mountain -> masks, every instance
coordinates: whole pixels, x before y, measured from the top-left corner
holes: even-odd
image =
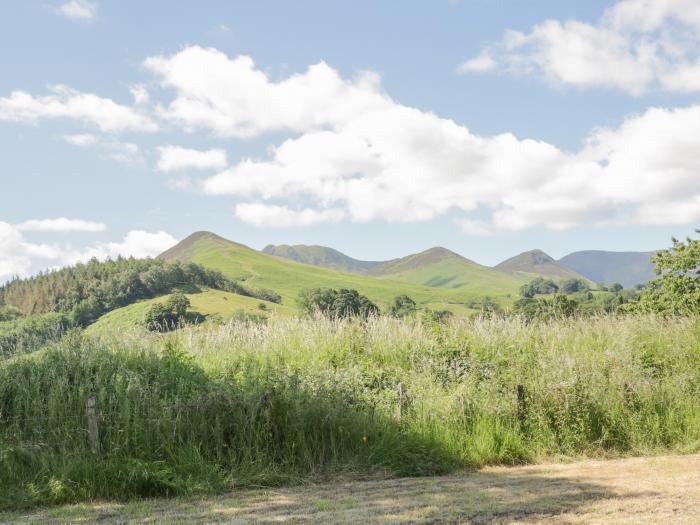
[[[262,251],[266,254],[289,259],[306,264],[352,273],[360,274],[364,274],[381,263],[376,261],[365,261],[352,258],[332,248],[315,245],[286,245],[268,245]]]
[[[571,270],[578,272],[594,282],[602,282],[608,284],[618,282],[626,287],[631,287],[637,284],[644,284],[655,277],[654,266],[650,260],[655,252],[616,252],[592,250],[573,252],[560,259],[559,264]]]
[[[536,249],[530,251],[524,252],[508,259],[495,266],[496,269],[504,272],[533,274],[547,278],[558,279],[562,279],[577,278],[587,280],[585,276],[575,271],[560,264],[550,256],[541,250]]]
[[[369,271],[368,275],[432,287],[460,289],[486,295],[493,293],[509,293],[516,289],[524,282],[522,278],[481,265],[445,248],[435,247],[428,250],[401,258],[388,261],[376,266]]]
[[[282,296],[282,305],[294,307],[299,291],[305,288],[323,287],[356,289],[385,309],[396,295],[407,294],[422,306],[434,309],[448,309],[459,315],[467,314],[470,310],[466,305],[487,295],[500,299],[504,303],[510,303],[510,296],[515,296],[522,281],[516,277],[476,264],[446,250],[435,253],[432,249],[417,255],[382,264],[372,269],[381,273],[376,275],[359,275],[306,264],[284,258],[269,255],[223,238],[210,232],[196,232],[159,256],[164,259],[198,263],[221,271],[230,278],[242,281],[248,288],[270,288]],[[455,274],[460,272],[464,274],[453,282],[459,288],[447,288],[435,287],[439,280],[450,281]],[[410,262],[411,257],[417,257],[418,261]],[[440,254],[452,254],[443,258]],[[429,281],[433,286],[423,285]]]

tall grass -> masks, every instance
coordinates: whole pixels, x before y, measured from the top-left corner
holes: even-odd
[[[327,320],[274,319],[265,324],[238,322],[221,327],[192,328],[165,335],[135,333],[93,338],[73,333],[47,350],[0,363],[0,506],[7,507],[98,498],[123,498],[214,491],[234,486],[284,483],[342,475],[421,475],[492,463],[521,463],[549,456],[647,454],[662,451],[694,451],[700,449],[700,319],[667,319],[645,316],[563,320],[528,324],[517,319],[460,321],[445,325],[380,318],[365,323]],[[100,452],[91,453],[84,405],[89,396],[96,395],[100,435]],[[396,387],[401,382],[407,389],[399,420]]]

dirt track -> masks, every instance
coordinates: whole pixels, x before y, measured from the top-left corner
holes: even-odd
[[[488,468],[467,474],[428,478],[343,483],[272,490],[243,491],[204,499],[153,500],[120,505],[111,503],[66,506],[23,515],[0,516],[1,522],[24,523],[307,523],[317,524],[338,523],[469,523],[473,524],[552,523],[579,524],[700,523],[700,455],[691,455],[542,465],[510,468]]]

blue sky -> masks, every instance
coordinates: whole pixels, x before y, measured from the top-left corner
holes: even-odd
[[[441,244],[486,265],[522,251],[538,247],[557,257],[579,249],[648,250],[668,245],[670,236],[690,234],[700,218],[700,112],[696,105],[700,86],[700,8],[694,0],[549,1],[483,0],[382,1],[210,2],[37,0],[4,2],[0,26],[0,146],[1,150],[0,279],[83,260],[89,256],[150,255],[194,231],[206,229],[258,249],[270,243],[327,244],[358,258],[386,260]]]

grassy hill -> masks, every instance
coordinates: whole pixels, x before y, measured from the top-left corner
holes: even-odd
[[[531,277],[534,275],[557,280],[573,278],[588,280],[586,277],[570,269],[563,266],[550,256],[541,250],[537,249],[525,252],[508,259],[498,264],[495,268],[505,272],[520,274],[527,274]]]
[[[469,293],[486,295],[514,293],[527,279],[521,276],[515,276],[481,265],[447,249],[436,247],[417,254],[386,262],[370,270],[369,274],[381,278],[439,288],[449,288],[462,290]]]
[[[396,295],[405,293],[412,297],[420,306],[436,309],[448,309],[457,314],[467,314],[470,310],[466,304],[487,295],[498,298],[503,304],[511,302],[510,293],[515,297],[522,280],[473,263],[456,255],[449,258],[439,257],[431,258],[433,266],[429,278],[426,268],[410,267],[410,264],[395,264],[384,269],[389,273],[372,277],[341,272],[268,255],[208,232],[197,232],[159,256],[167,260],[192,261],[221,271],[228,277],[242,281],[250,288],[270,288],[282,296],[284,305],[293,307],[300,290],[313,287],[354,288],[366,295],[384,309]],[[466,269],[470,269],[473,280],[465,278],[454,282],[461,286],[457,288],[439,288],[433,278],[437,275],[448,277]]]
[[[328,268],[349,273],[364,274],[382,263],[377,261],[365,261],[352,258],[335,249],[327,247],[315,245],[268,245],[262,250],[265,254],[289,259],[306,264]]]
[[[618,282],[627,288],[639,284],[644,284],[655,277],[654,266],[650,260],[655,252],[614,252],[594,250],[588,250],[571,253],[559,260],[559,264],[583,275],[592,281],[610,284]]]
[[[292,307],[274,303],[219,290],[208,289],[198,293],[185,294],[191,302],[191,312],[196,312],[206,317],[216,316],[224,320],[229,319],[243,312],[247,314],[288,316],[294,314],[296,310]],[[86,329],[87,334],[109,333],[132,329],[142,323],[146,312],[153,304],[166,302],[170,295],[170,294],[152,299],[141,301],[112,311],[104,315]],[[260,308],[261,303],[265,305],[264,310]]]

